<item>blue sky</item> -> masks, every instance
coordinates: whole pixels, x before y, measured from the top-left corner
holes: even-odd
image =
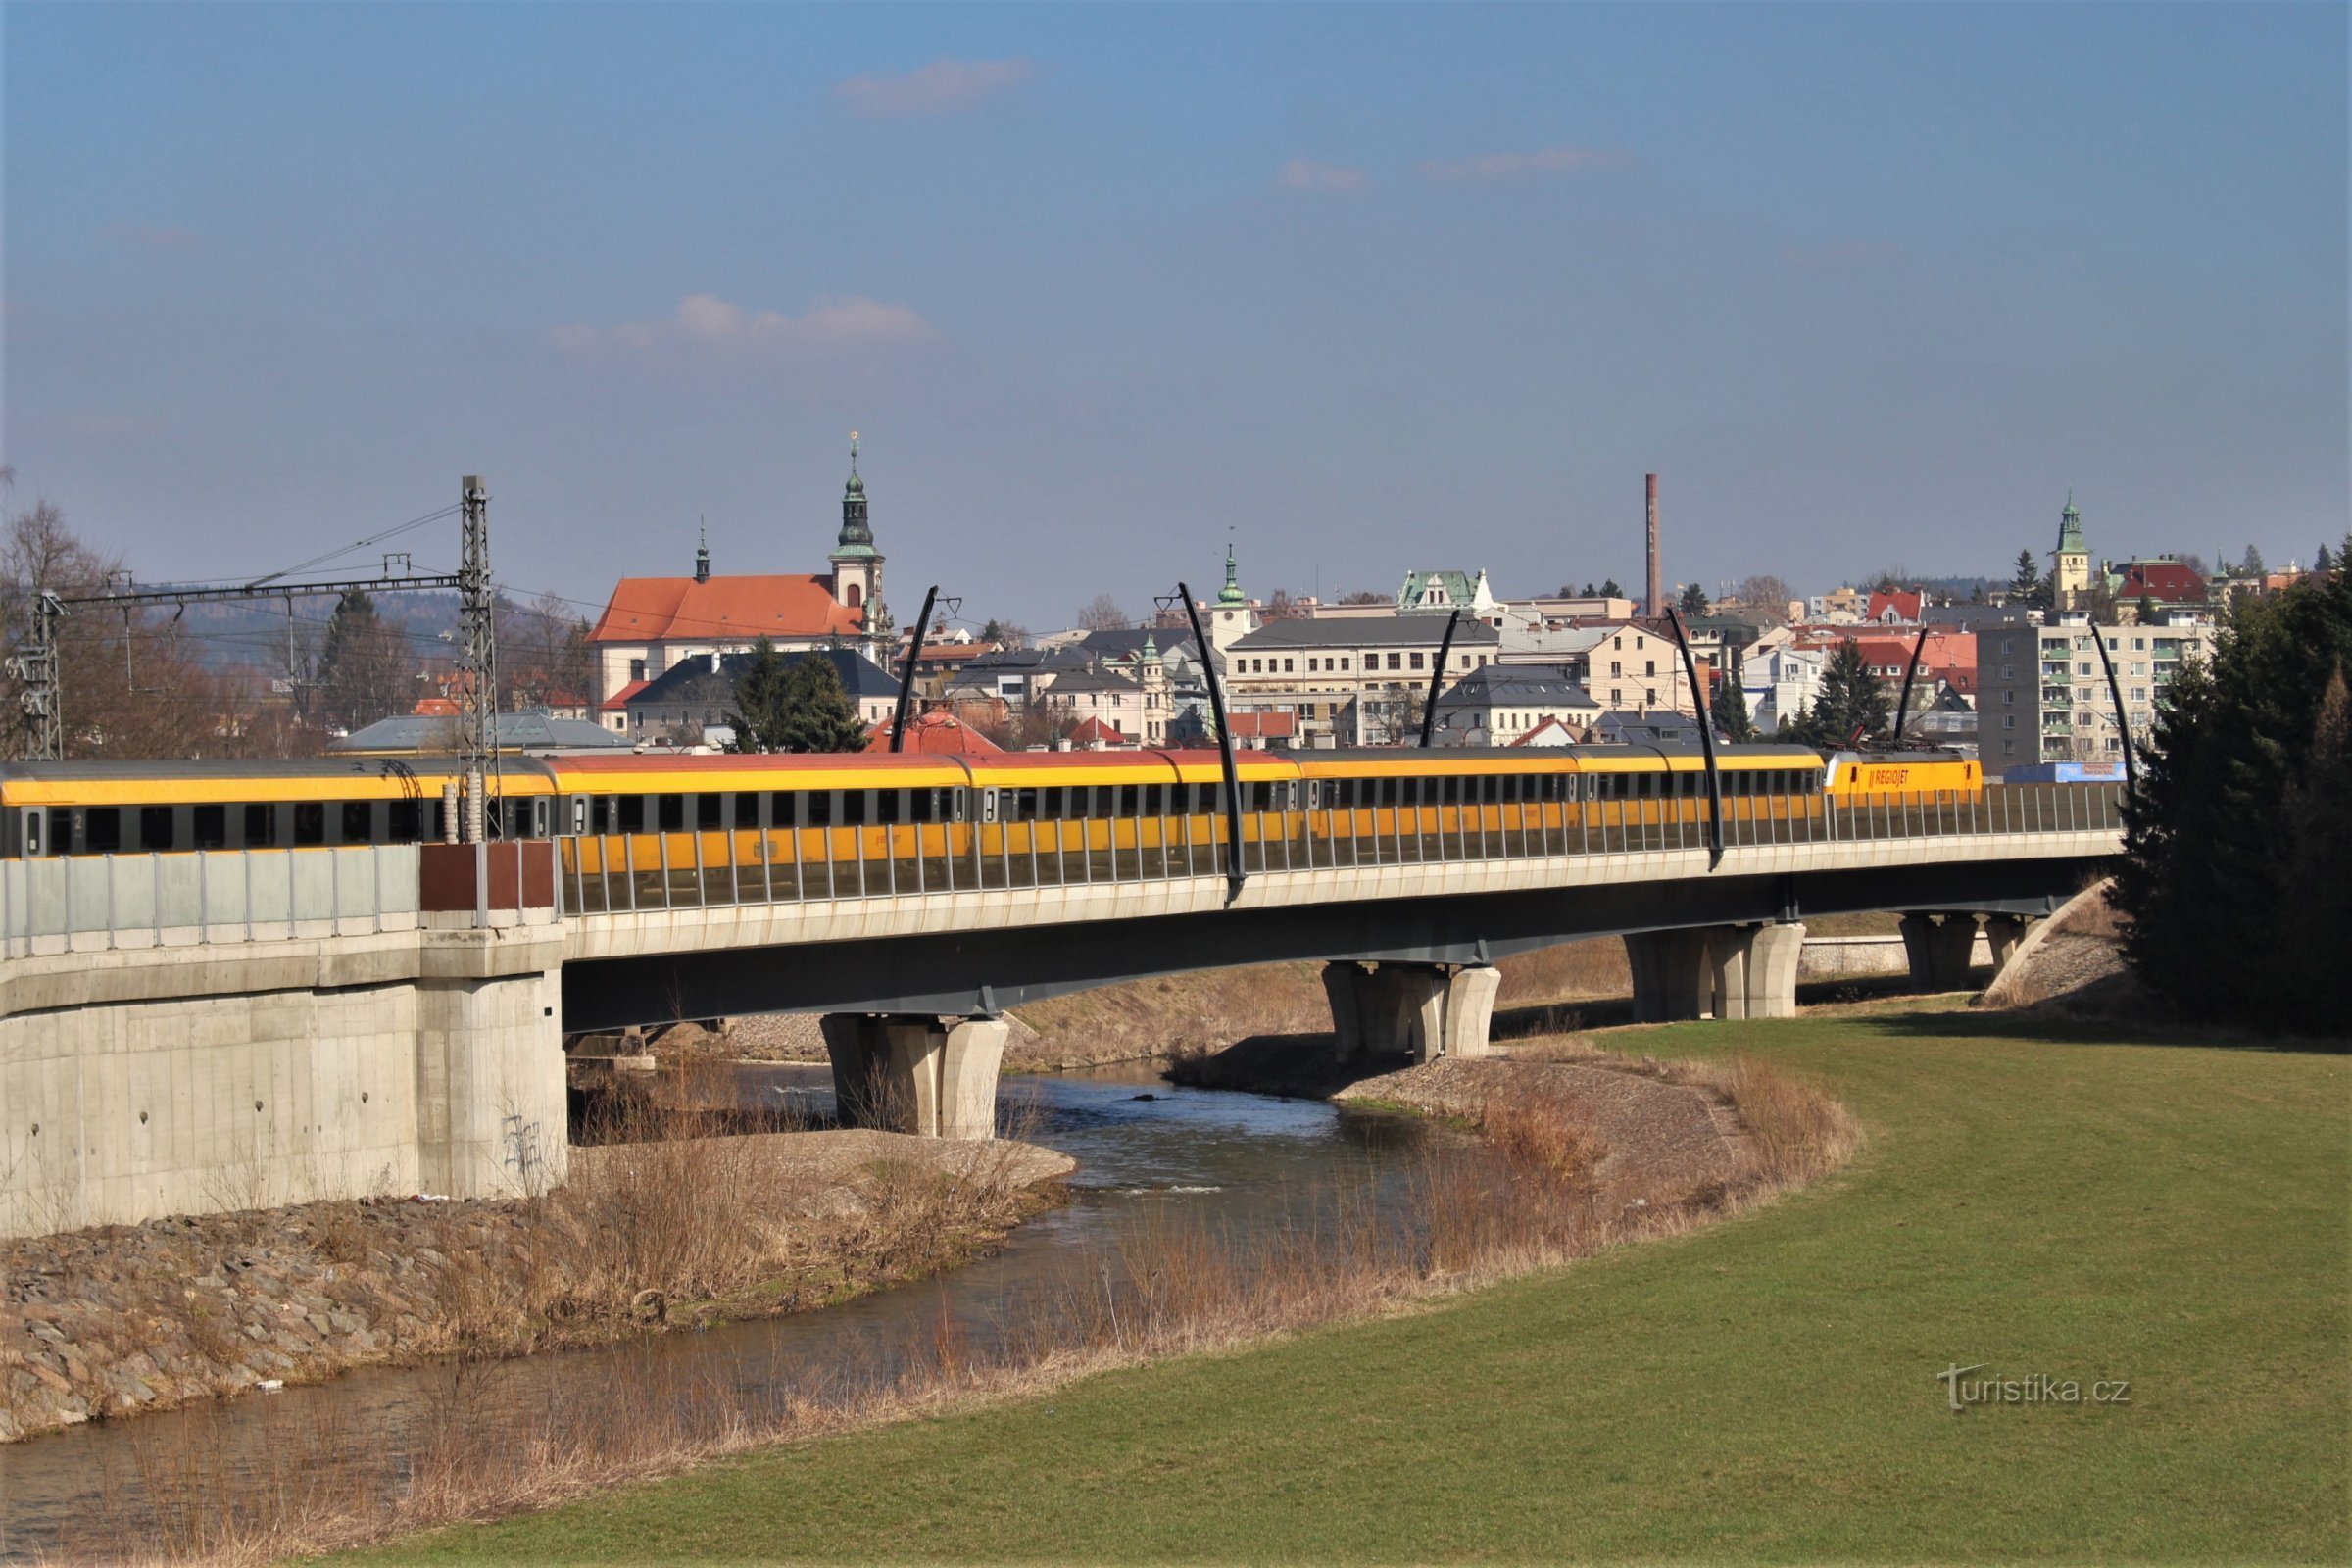
[[[2004,573],[2021,546],[2046,551],[2070,486],[2099,553],[2260,548],[2278,564],[2347,528],[2346,9],[2342,6],[772,7],[38,5],[18,2],[5,25],[5,453],[19,479],[153,578],[258,574],[448,503],[465,471],[490,477],[497,567],[512,586],[601,602],[616,575],[687,569],[702,515],[720,570],[818,570],[836,523],[848,430],[861,429],[875,526],[903,615],[934,579],[979,614],[1059,625],[1098,591],[1138,612],[1179,575],[1213,580],[1231,533],[1251,590],[1391,588],[1408,566],[1486,566],[1508,592],[1639,573],[1642,475],[1660,472],[1669,578],[1716,582],[1767,570],[1813,590],[1877,567]],[[455,531],[416,539],[421,565],[455,559]]]

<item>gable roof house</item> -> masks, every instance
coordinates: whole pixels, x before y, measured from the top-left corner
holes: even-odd
[[[724,731],[720,739],[732,738],[727,718],[736,711],[736,688],[750,662],[751,655],[709,653],[682,660],[659,677],[644,683],[626,699],[624,733],[640,743],[664,738],[691,742],[714,728]],[[829,661],[861,718],[870,725],[887,725],[895,713],[899,682],[861,654],[846,648],[821,648],[785,655],[787,668],[809,657]]]

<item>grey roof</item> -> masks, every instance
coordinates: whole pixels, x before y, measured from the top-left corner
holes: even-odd
[[[688,657],[653,680],[627,701],[630,709],[667,704],[683,706],[732,702],[734,690],[752,661],[751,653],[721,655],[718,670],[711,669],[709,656]],[[788,668],[808,658],[824,659],[833,664],[846,693],[854,700],[896,695],[900,685],[895,678],[856,650],[827,648],[780,654]]]
[[[557,718],[542,713],[501,713],[496,716],[495,734],[499,750],[544,751],[629,748],[629,739],[587,720]],[[452,716],[408,714],[383,719],[328,744],[329,752],[411,753],[437,754],[453,752],[459,744],[459,720]]]
[[[1073,644],[1100,659],[1131,661],[1139,656],[1147,640],[1152,641],[1164,659],[1181,647],[1192,657],[1193,638],[1189,628],[1155,627],[1120,627],[1091,630]]]
[[[1539,664],[1490,664],[1471,671],[1440,695],[1439,707],[1485,706],[1498,703],[1525,706],[1599,706],[1584,686],[1568,679],[1557,666]]]
[[[1055,672],[1050,686],[1046,689],[1048,695],[1095,691],[1134,692],[1140,690],[1139,684],[1123,675],[1104,670],[1081,668]]]
[[[1430,615],[1311,619],[1294,618],[1270,622],[1235,641],[1233,650],[1254,652],[1283,649],[1436,645],[1444,635],[1444,618]],[[1461,647],[1494,646],[1500,642],[1500,632],[1486,623],[1465,617],[1455,629],[1454,644]]]

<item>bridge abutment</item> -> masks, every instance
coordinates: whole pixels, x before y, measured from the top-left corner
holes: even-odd
[[[1797,966],[1805,936],[1800,922],[1758,925],[1732,925],[1635,933],[1625,937],[1634,983],[1637,1020],[1645,1022],[1794,1016]]]
[[[985,1139],[994,1137],[998,1082],[1008,1026],[1002,1018],[970,1018],[948,1023],[931,1014],[825,1014],[820,1025],[832,1065],[838,1106],[844,1124],[876,1127],[929,1137]]]
[[[1983,924],[1993,967],[1996,974],[2005,967],[2024,940],[2031,922],[2021,915],[1988,914],[1984,917]]]
[[[1336,1055],[1343,1060],[1365,1054],[1403,1054],[1421,1064],[1441,1054],[1471,1056],[1487,1054],[1494,1003],[1499,987],[1499,971],[1491,965],[1454,965],[1385,961],[1373,965],[1349,959],[1326,963],[1322,977],[1333,1014]]]

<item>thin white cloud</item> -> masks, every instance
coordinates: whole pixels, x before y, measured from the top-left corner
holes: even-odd
[[[1370,183],[1362,170],[1295,157],[1281,167],[1273,182],[1278,189],[1296,191],[1350,191],[1364,188]]]
[[[172,226],[157,226],[115,223],[100,229],[101,236],[113,243],[139,250],[162,252],[183,252],[201,248],[205,242],[202,236],[190,230]]]
[[[998,61],[962,61],[944,59],[904,74],[867,74],[839,82],[834,90],[859,114],[882,117],[941,115],[958,112],[1033,79],[1038,70],[1031,60],[1017,58]]]
[[[1623,150],[1562,145],[1526,152],[1493,153],[1456,161],[1425,161],[1418,168],[1431,178],[1454,181],[1490,181],[1525,175],[1623,169],[1633,164],[1632,156]]]
[[[578,323],[558,326],[548,333],[549,340],[564,352],[583,357],[610,352],[649,353],[666,350],[737,355],[785,355],[844,346],[908,344],[936,336],[935,330],[912,308],[855,296],[821,303],[799,317],[771,310],[754,311],[706,293],[685,296],[671,318],[601,327]]]

